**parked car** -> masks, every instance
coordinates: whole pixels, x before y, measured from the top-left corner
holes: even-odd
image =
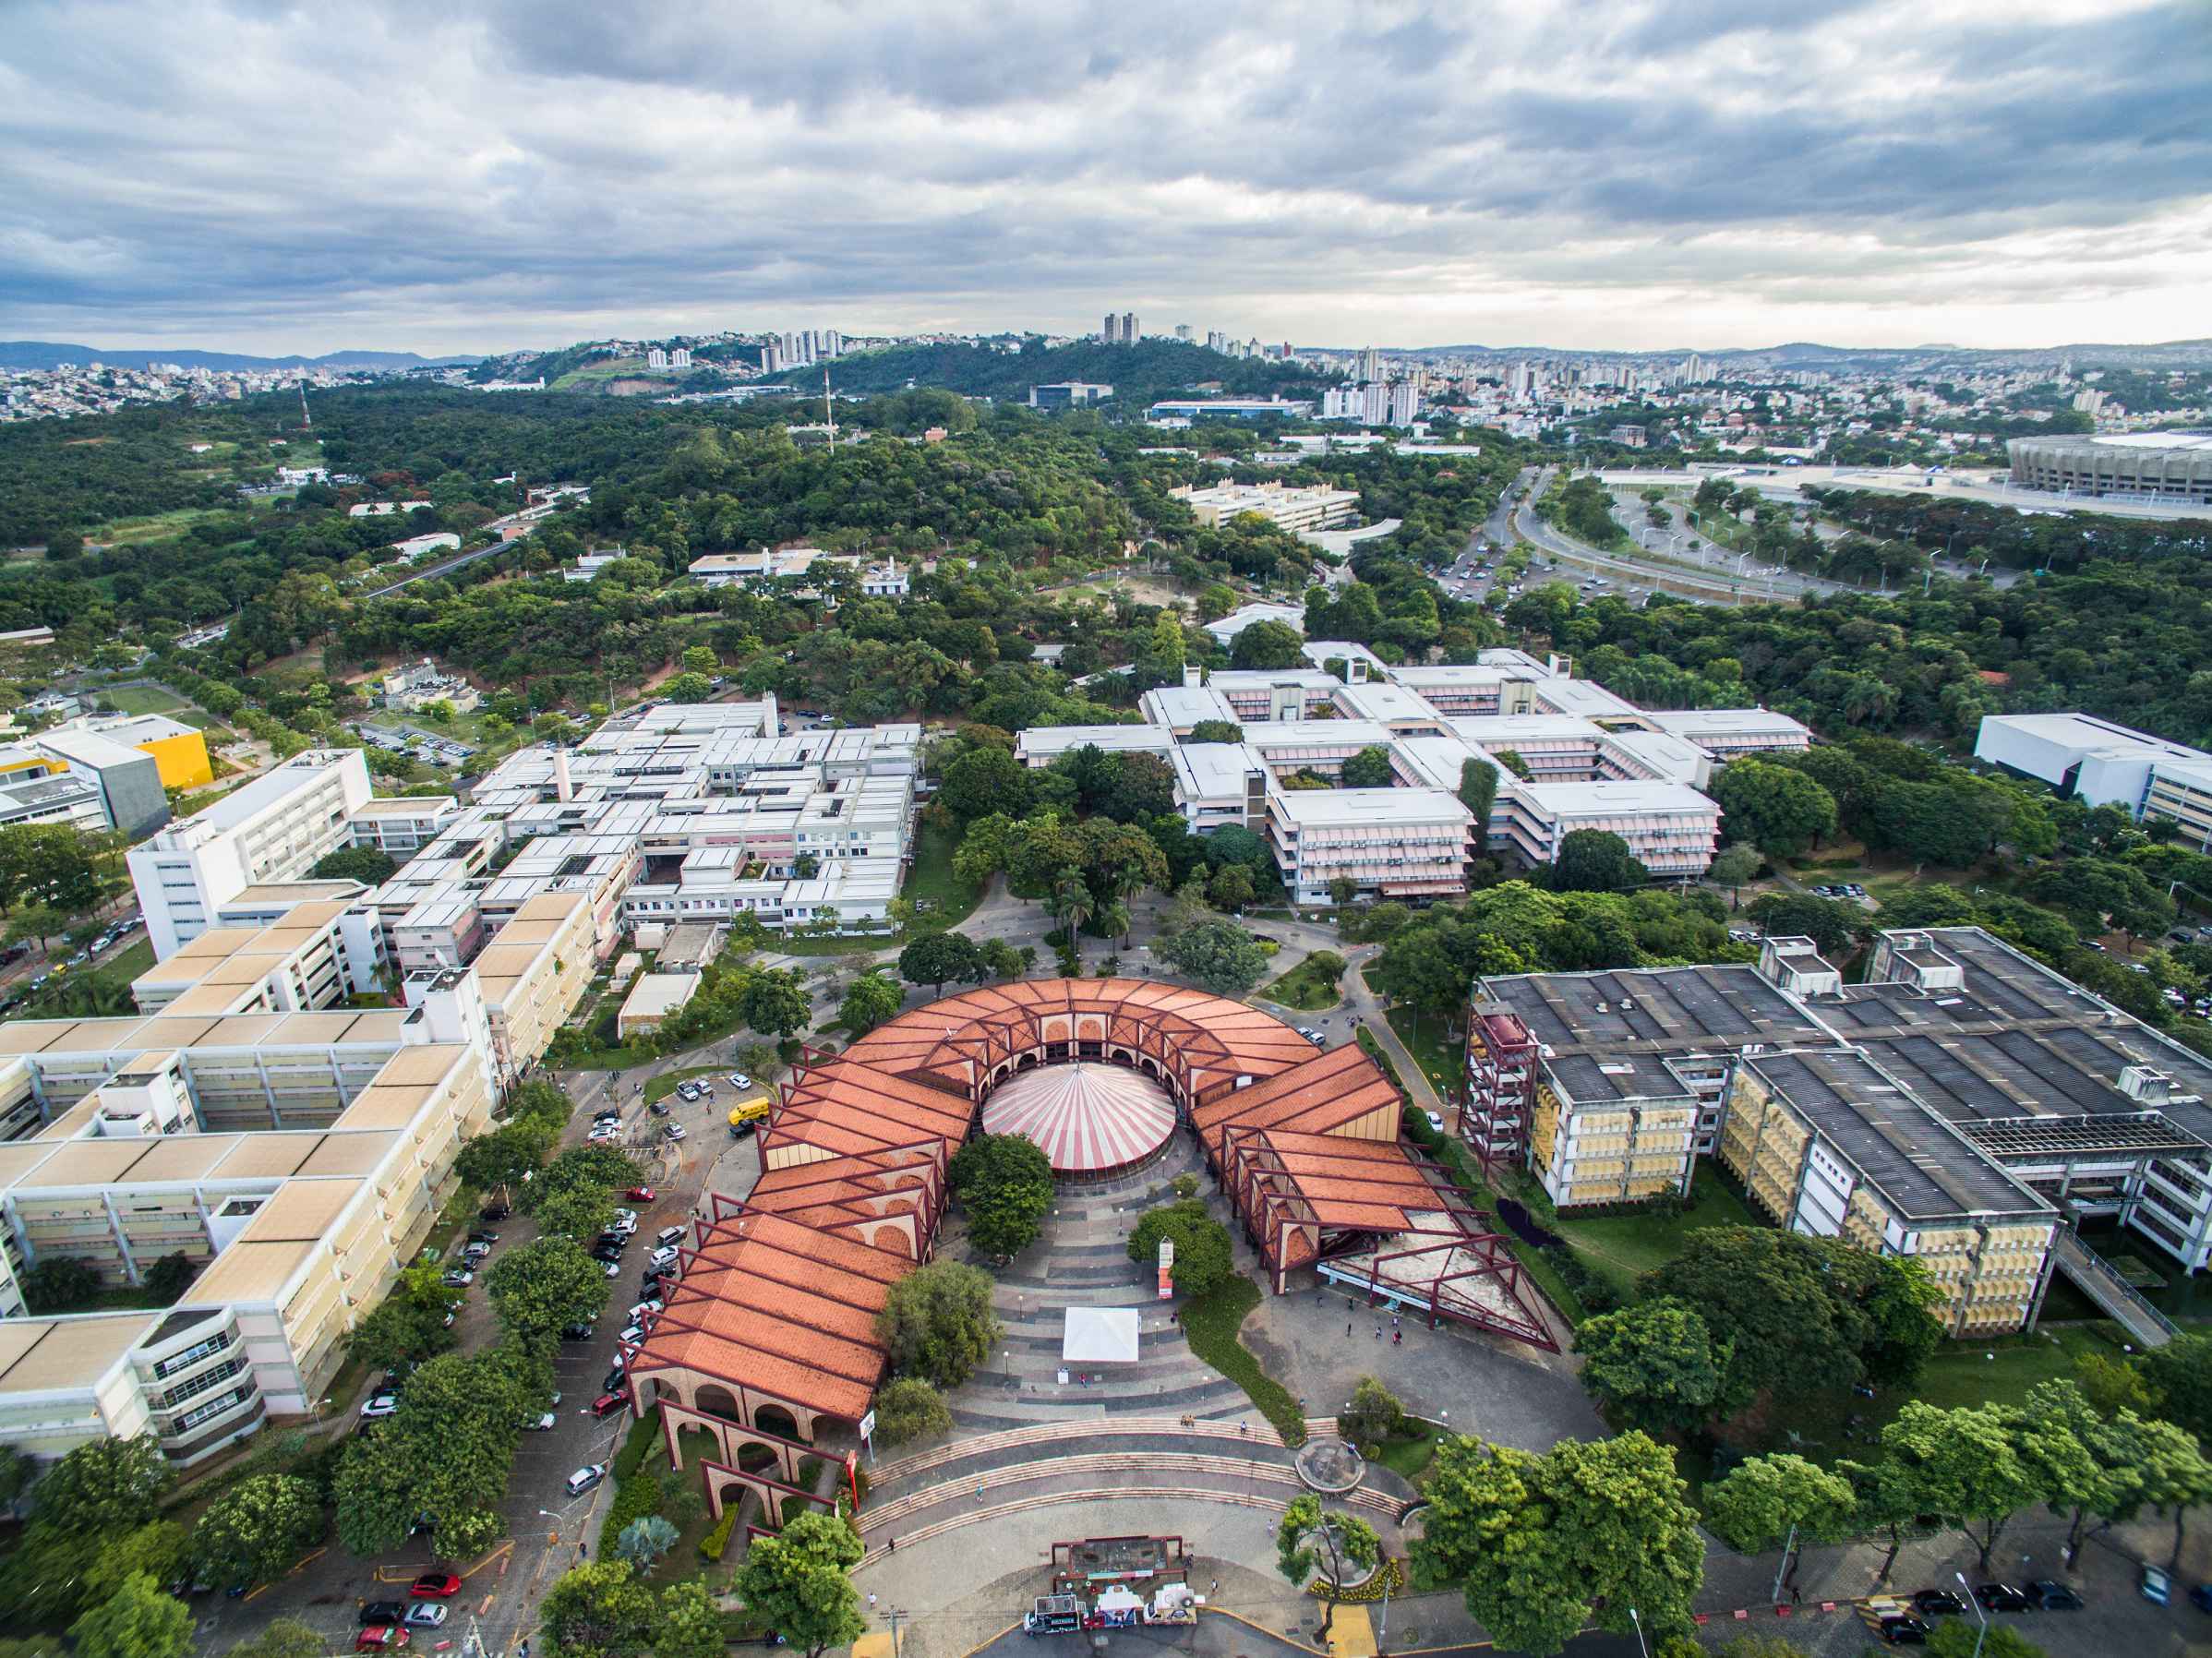
[[[648,1297],[640,1301],[629,1310],[629,1316],[633,1323],[642,1320],[645,1316],[655,1315],[664,1310],[664,1304],[658,1297]]]
[[[665,1228],[656,1233],[654,1240],[656,1246],[662,1248],[680,1243],[688,1234],[688,1228],[678,1225]]]
[[[448,1605],[436,1602],[425,1602],[409,1608],[404,1620],[407,1625],[415,1628],[441,1628],[446,1622],[450,1613]]]
[[[579,1468],[569,1476],[566,1482],[567,1492],[571,1496],[579,1496],[597,1485],[605,1478],[607,1469],[607,1464],[594,1464]]]
[[[2016,1612],[2029,1609],[2031,1604],[2026,1594],[2017,1587],[2001,1582],[1977,1584],[1973,1591],[1975,1598],[1986,1611]]]
[[[631,1201],[648,1204],[654,1201],[655,1194],[652,1186],[636,1186],[628,1190],[625,1195]]]
[[[1431,1130],[1439,1135],[1445,1134],[1445,1123],[1440,1113],[1433,1111],[1425,1111],[1425,1116]]]
[[[727,1080],[730,1086],[739,1089],[747,1089],[752,1087],[752,1082],[749,1075],[741,1072],[733,1072],[728,1074]]]
[[[687,1137],[687,1132],[682,1125],[671,1123],[666,1125],[663,1130],[663,1137],[667,1140],[672,1142],[681,1141]]]
[[[2026,1591],[2027,1597],[2038,1610],[2080,1611],[2084,1605],[2083,1597],[2074,1588],[2060,1580],[2045,1579],[2034,1580],[2027,1585]]]
[[[556,1412],[547,1411],[525,1422],[524,1426],[526,1431],[550,1431],[556,1426],[558,1418]]]
[[[462,1587],[462,1580],[459,1576],[446,1572],[432,1571],[420,1574],[411,1584],[411,1594],[416,1598],[445,1598],[456,1594]]]
[[[399,1400],[397,1391],[386,1390],[375,1394],[363,1405],[360,1414],[363,1420],[373,1420],[395,1414]]]
[[[1966,1610],[1966,1602],[1958,1595],[1943,1589],[1930,1588],[1917,1592],[1911,1597],[1915,1611],[1923,1616],[1940,1615],[1963,1615]]]
[[[479,1210],[479,1219],[488,1223],[503,1221],[509,1218],[511,1211],[505,1204],[491,1204]]]
[[[486,1230],[471,1231],[467,1235],[467,1242],[471,1244],[494,1244],[499,1240],[499,1232]]]
[[[394,1623],[364,1628],[358,1631],[354,1647],[355,1652],[374,1652],[407,1647],[410,1643],[410,1634],[404,1628]]]
[[[618,1340],[625,1344],[633,1344],[643,1340],[646,1333],[645,1327],[642,1321],[634,1321],[619,1332]]]
[[[650,1114],[658,1117],[665,1117],[670,1114],[672,1109],[666,1100],[662,1099],[653,1102],[648,1108]]]
[[[625,1371],[619,1361],[611,1367],[603,1379],[601,1393],[613,1393],[624,1390],[628,1386]]]
[[[1880,1619],[1880,1630],[1884,1640],[1890,1644],[1926,1644],[1930,1627],[1919,1617],[1907,1614],[1892,1614]]]
[[[609,1391],[599,1396],[591,1406],[592,1414],[598,1419],[625,1409],[630,1401],[626,1391]]]
[[[573,1324],[562,1328],[559,1332],[559,1339],[565,1341],[590,1341],[595,1336],[595,1327],[590,1324]]]
[[[408,1608],[403,1603],[387,1600],[367,1602],[359,1610],[358,1624],[364,1628],[383,1624],[396,1624],[403,1621]]]
[[[652,1265],[658,1267],[673,1267],[677,1264],[678,1253],[674,1247],[663,1246],[655,1250],[649,1258]]]
[[[449,1288],[465,1288],[473,1284],[475,1273],[465,1266],[449,1269],[441,1275],[441,1282]]]
[[[2146,1562],[2140,1568],[2138,1589],[2142,1598],[2159,1605],[2165,1605],[2170,1603],[2172,1580],[2170,1574],[2162,1568]]]

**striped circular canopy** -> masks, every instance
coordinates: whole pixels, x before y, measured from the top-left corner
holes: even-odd
[[[982,1127],[987,1134],[1022,1134],[1040,1147],[1056,1173],[1080,1176],[1112,1171],[1144,1160],[1168,1140],[1175,1127],[1175,1110],[1166,1091],[1148,1078],[1126,1067],[1101,1063],[1047,1065],[1017,1075],[995,1090],[984,1103]]]

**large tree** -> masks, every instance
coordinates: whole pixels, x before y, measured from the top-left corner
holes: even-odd
[[[992,1280],[980,1269],[959,1263],[939,1259],[917,1268],[892,1284],[875,1327],[897,1373],[919,1376],[944,1389],[957,1386],[976,1371],[989,1356],[1002,1330],[992,1308]]]
[[[893,1448],[919,1439],[950,1433],[953,1425],[952,1416],[940,1393],[920,1377],[899,1377],[886,1384],[876,1395],[873,1407],[876,1414],[875,1440],[884,1448]]]
[[[1246,625],[1235,634],[1231,649],[1232,667],[1240,670],[1276,670],[1295,667],[1303,664],[1304,637],[1296,629],[1280,621],[1262,620]]]
[[[1212,1218],[1203,1201],[1192,1197],[1147,1210],[1132,1231],[1125,1249],[1130,1258],[1142,1264],[1156,1261],[1162,1240],[1171,1240],[1174,1243],[1173,1280],[1176,1288],[1188,1301],[1203,1297],[1226,1280],[1235,1268],[1228,1230]]]
[[[1432,1503],[1412,1554],[1416,1586],[1461,1589],[1467,1609],[1502,1648],[1540,1655],[1557,1652],[1588,1624],[1622,1636],[1633,1632],[1632,1607],[1645,1632],[1663,1637],[1689,1629],[1691,1603],[1702,1580],[1703,1544],[1670,1449],[1636,1432],[1596,1442],[1563,1441],[1540,1455],[1460,1436],[1439,1444],[1424,1489]]]
[[[609,1296],[608,1282],[600,1265],[574,1239],[543,1237],[511,1247],[493,1262],[486,1276],[487,1292],[501,1326],[525,1343],[541,1343],[551,1340],[566,1326],[592,1324],[606,1308]]]
[[[1340,767],[1340,784],[1347,788],[1383,788],[1392,787],[1395,775],[1389,750],[1381,745],[1371,745],[1358,751],[1345,759]]]
[[[950,1181],[967,1213],[970,1241],[986,1254],[1002,1260],[1010,1259],[1034,1242],[1053,1195],[1052,1171],[1046,1155],[1024,1135],[982,1135],[972,1139],[954,1157],[949,1169]]]
[[[1226,996],[1241,996],[1249,991],[1266,972],[1267,955],[1253,936],[1229,920],[1205,920],[1154,946],[1161,958],[1210,991]]]
[[[1018,819],[1027,809],[1032,786],[1028,769],[1010,752],[993,747],[970,749],[946,765],[937,798],[956,817],[967,822],[998,812]]]
[[[1632,855],[1625,839],[1613,832],[1588,828],[1569,831],[1562,839],[1548,878],[1554,891],[1606,893],[1631,891],[1646,884],[1650,879],[1649,870]]]
[[[292,1566],[320,1537],[325,1523],[320,1494],[314,1482],[288,1474],[251,1476],[220,1496],[200,1517],[191,1535],[191,1552],[199,1571],[208,1580],[227,1586],[268,1583]]]
[[[811,1658],[817,1658],[829,1647],[849,1645],[866,1630],[850,1572],[864,1555],[860,1539],[848,1521],[837,1515],[810,1511],[790,1521],[777,1534],[754,1540],[730,1585],[747,1609]]]
[[[1822,836],[1833,833],[1838,823],[1835,799],[1806,772],[1791,767],[1746,759],[1730,763],[1713,777],[1709,789],[1725,813],[1726,833],[1733,839],[1747,840],[1772,858],[1801,854]]]
[[[133,1573],[114,1593],[80,1616],[69,1628],[77,1658],[185,1658],[192,1650],[193,1613],[185,1603],[164,1592],[148,1574]]]
[[[1749,1554],[1787,1545],[1785,1580],[1794,1580],[1801,1551],[1807,1544],[1840,1542],[1854,1530],[1858,1512],[1857,1496],[1849,1480],[1790,1453],[1776,1453],[1750,1457],[1706,1489],[1704,1508],[1708,1526],[1733,1547]]]
[[[1942,1338],[1942,1327],[1927,1311],[1941,1296],[1917,1263],[1865,1252],[1835,1240],[1817,1239],[1761,1227],[1732,1226],[1703,1229],[1696,1250],[1680,1255],[1639,1280],[1644,1298],[1673,1297],[1696,1312],[1728,1356],[1714,1414],[1731,1415],[1765,1391],[1786,1397],[1871,1378],[1891,1384],[1908,1383]]]
[[[1702,1317],[1680,1302],[1662,1297],[1591,1317],[1576,1331],[1575,1347],[1584,1359],[1581,1376],[1585,1387],[1617,1425],[1638,1427],[1655,1434],[1693,1429],[1711,1418],[1720,1396],[1729,1359],[1728,1346],[1715,1343]]]
[[[896,1016],[901,1007],[904,993],[897,983],[872,969],[851,980],[841,1002],[838,1017],[851,1039],[856,1039]]]
[[[2088,1452],[2063,1424],[2049,1418],[2031,1424],[2018,1408],[1995,1404],[1942,1409],[1914,1399],[1881,1433],[1884,1456],[1904,1467],[1926,1512],[1939,1515],[1958,1527],[1977,1548],[1979,1568],[1987,1571],[1996,1544],[2012,1515],[2033,1504],[2059,1500],[2091,1483],[2093,1471]]]
[[[982,975],[982,958],[976,943],[960,932],[926,933],[903,947],[898,961],[899,974],[910,983],[930,985],[933,993],[940,993],[945,982],[980,979]]]
[[[540,1628],[555,1658],[641,1658],[653,1652],[661,1611],[649,1587],[636,1580],[628,1561],[603,1559],[577,1565],[555,1580],[539,1607]]]
[[[339,1539],[355,1555],[380,1554],[402,1545],[417,1516],[428,1514],[436,1520],[431,1547],[440,1558],[458,1558],[487,1545],[504,1530],[503,1511],[512,1459],[525,1422],[542,1412],[551,1390],[551,1366],[510,1343],[479,1355],[445,1354],[430,1360],[411,1375],[394,1414],[345,1444],[331,1484]]]
[[[36,1524],[80,1538],[129,1531],[150,1515],[176,1480],[176,1471],[162,1454],[154,1436],[149,1434],[126,1439],[111,1438],[90,1441],[67,1452],[38,1484]]]

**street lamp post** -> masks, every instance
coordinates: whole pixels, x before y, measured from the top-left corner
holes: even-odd
[[[1978,1597],[1973,1594],[1962,1572],[1954,1571],[1954,1575],[1962,1589],[1966,1591],[1968,1603],[1974,1607],[1980,1625],[1972,1658],[1980,1658],[1988,1628],[1986,1614]]]
[[[1637,1608],[1631,1605],[1629,1609],[1636,1631],[1642,1658],[1650,1658],[1649,1651],[1641,1627],[1640,1615]]]

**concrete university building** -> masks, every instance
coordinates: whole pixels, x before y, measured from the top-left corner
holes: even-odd
[[[273,925],[227,924],[223,915],[135,984],[138,1013],[119,1018],[17,1021],[0,1028],[0,1444],[45,1460],[93,1438],[152,1434],[169,1458],[188,1466],[273,1420],[313,1414],[339,1369],[346,1335],[381,1303],[458,1186],[452,1165],[463,1141],[490,1126],[502,1078],[537,1054],[590,979],[589,909],[581,895],[552,895],[508,928],[475,967],[410,986],[407,1006],[357,1010],[347,1003],[376,984],[379,961],[363,956],[345,928],[357,883],[301,883],[321,895],[246,890],[239,907],[277,911]],[[41,1261],[71,1258],[112,1283],[139,1283],[155,1261],[181,1254],[198,1274],[172,1309],[47,1316],[27,1313],[20,1280]]]
[[[1975,756],[2022,775],[2034,777],[2092,806],[2120,805],[2138,820],[2165,817],[2178,825],[2186,842],[2199,850],[2212,850],[2212,754],[2084,714],[2056,714],[1984,716],[1978,730]]]
[[[1196,834],[1233,823],[1267,838],[1297,904],[1332,903],[1331,884],[1350,880],[1359,899],[1428,899],[1463,895],[1468,859],[1488,854],[1525,868],[1555,862],[1565,837],[1580,828],[1616,832],[1654,877],[1698,876],[1708,867],[1718,840],[1720,810],[1704,789],[1715,769],[1737,757],[1804,750],[1810,734],[1797,720],[1761,709],[1648,714],[1598,685],[1573,678],[1571,662],[1507,649],[1484,651],[1473,665],[1391,667],[1353,642],[1306,642],[1302,666],[1270,670],[1186,671],[1184,684],[1145,692],[1142,726],[1035,727],[1017,734],[1016,755],[1035,768],[1082,747],[1154,754],[1174,771],[1177,804]],[[1485,764],[1496,775],[1496,801],[1481,845],[1459,792],[1470,763]],[[1371,748],[1388,755],[1392,781],[1383,787],[1324,787],[1353,755]],[[1250,606],[1209,626],[1223,643],[1263,619],[1298,627],[1304,614],[1291,607]],[[1235,726],[1240,741],[1204,743],[1189,740],[1208,722]]]
[[[2141,1341],[2161,1344],[2173,1329],[2075,1237],[2078,1221],[2113,1219],[2193,1273],[2212,1258],[2212,1064],[1977,927],[1886,932],[1876,941],[1864,982],[1846,985],[1808,939],[1767,938],[1756,967],[1721,965],[1486,979],[1473,991],[1462,1135],[1484,1162],[1525,1163],[1560,1208],[1629,1203],[1688,1191],[1696,1158],[1713,1155],[1777,1225],[1920,1261],[1945,1294],[1939,1312],[1954,1336],[1978,1336],[2032,1326],[2054,1270],[2062,1270]]]

